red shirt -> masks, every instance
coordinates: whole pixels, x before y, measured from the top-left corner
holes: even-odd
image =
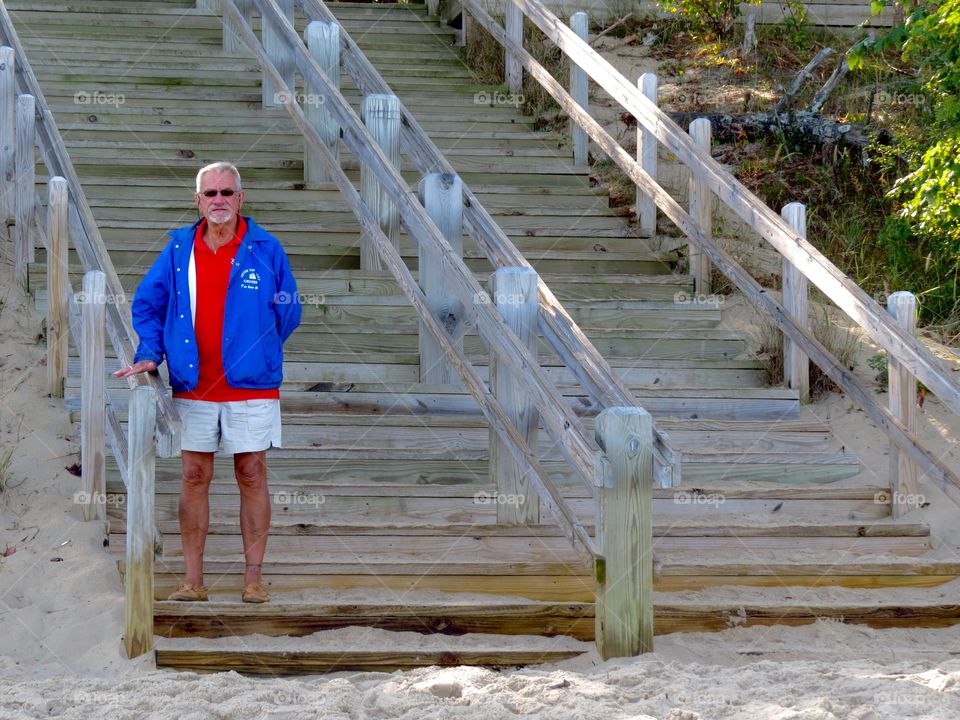
[[[193,251],[196,273],[196,316],[194,324],[199,358],[199,378],[197,386],[193,390],[174,394],[175,398],[220,402],[279,398],[279,388],[266,389],[234,388],[228,384],[223,364],[222,351],[223,323],[228,284],[234,258],[247,229],[247,224],[241,215],[238,220],[236,233],[231,241],[214,251],[209,248],[202,238],[207,220],[202,220],[196,231]]]

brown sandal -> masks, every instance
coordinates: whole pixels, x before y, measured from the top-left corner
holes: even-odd
[[[271,599],[269,594],[262,584],[258,582],[253,582],[246,586],[242,594],[242,601],[246,603],[266,603]]]
[[[171,601],[208,601],[208,589],[204,586],[194,586],[188,583],[184,583],[167,598]]]

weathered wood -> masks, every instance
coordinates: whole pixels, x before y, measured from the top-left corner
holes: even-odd
[[[791,83],[775,107],[774,112],[778,114],[789,109],[792,104],[793,98],[800,88],[803,82],[812,74],[813,70],[831,54],[835,51],[830,47],[825,47],[819,51],[803,69],[797,75]],[[754,37],[754,46],[756,41]],[[746,37],[744,42],[746,45]]]
[[[840,83],[850,70],[847,52],[839,58],[836,68],[831,75],[815,96],[809,109],[814,113],[819,113],[827,98]]]
[[[637,129],[637,159],[646,173],[655,180],[657,179],[658,151],[658,145],[656,137],[642,125],[638,124]],[[654,199],[637,186],[636,193],[636,210],[640,234],[653,238],[656,234],[656,219],[657,207]],[[644,73],[638,80],[638,89],[653,103],[658,106],[658,76],[654,73]]]
[[[361,109],[361,118],[369,134],[386,157],[391,167],[400,170],[400,142],[399,138],[401,117],[398,98],[394,95],[372,94],[364,97]],[[390,194],[380,183],[374,170],[365,162],[361,169],[361,198],[377,217],[379,226],[395,248],[399,248],[400,215],[396,204],[390,198]],[[378,270],[382,269],[375,242],[368,234],[361,236],[360,265],[362,270]]]
[[[68,224],[68,210],[69,198],[66,180],[60,177],[53,177],[49,182],[47,225],[48,250],[47,261],[47,286],[48,290],[47,325],[47,390],[54,398],[63,398],[67,368],[69,345],[69,328],[68,295],[69,290],[68,249],[69,245]]]
[[[86,520],[105,518],[105,422],[104,413],[105,403],[104,380],[104,321],[106,300],[104,273],[90,270],[84,277],[82,295],[78,300],[82,310],[83,337],[81,363],[81,502]]]
[[[288,45],[281,40],[281,33],[278,27],[279,20],[261,15],[262,19],[262,43],[268,56],[283,78],[284,84],[291,93],[295,93],[294,74],[294,65],[292,59],[292,53]],[[282,91],[280,85],[273,83],[265,73],[262,79],[262,103],[264,108],[274,108],[284,104],[284,99],[278,95]],[[292,26],[294,21],[294,0],[273,0],[284,17]]]
[[[784,308],[797,325],[809,330],[809,303],[807,279],[785,256],[782,260],[782,294]],[[784,382],[786,386],[798,390],[802,404],[810,402],[809,358],[793,340],[785,337],[783,346],[784,358]],[[806,238],[806,207],[801,203],[793,202],[783,207],[781,214],[790,227],[801,237]]]
[[[641,408],[608,408],[599,415],[596,424],[596,438],[603,451],[605,461],[598,464],[598,496],[597,535],[603,558],[596,561],[596,640],[598,652],[602,658],[633,656],[653,650],[653,567],[652,508],[653,486],[652,417]]]
[[[416,306],[426,327],[442,345],[449,361],[456,366],[467,388],[477,401],[488,420],[509,441],[514,457],[530,471],[530,479],[547,508],[567,530],[571,539],[590,556],[596,555],[592,541],[557,491],[497,400],[489,392],[473,367],[453,347],[445,331],[429,312],[422,293],[398,254],[347,176],[336,164],[317,134],[306,122],[302,110],[291,99],[285,106],[307,141],[323,156],[336,185],[355,212],[365,232],[375,239],[379,253],[411,302]],[[461,302],[468,303],[483,290],[465,269],[421,206],[410,201],[402,178],[336,89],[331,87],[307,52],[294,53],[298,68],[310,81],[322,86],[331,109],[343,127],[346,146],[372,166],[383,186],[399,204],[408,227],[420,242],[432,241],[450,267]],[[575,418],[535,369],[536,363],[498,316],[487,309],[476,314],[489,343],[510,362],[513,370],[527,373],[528,391],[536,398],[538,408],[552,436],[561,442],[564,453],[582,478],[593,476],[588,458],[589,446],[577,427]],[[280,84],[282,80],[248,26],[241,31],[244,41],[260,60],[264,70]],[[275,8],[263,0],[254,0],[262,14],[276,13]],[[299,39],[288,25],[286,41],[295,48]],[[230,12],[237,23],[243,23],[235,9],[227,6],[224,11]]]
[[[133,658],[153,649],[154,539],[154,500],[156,401],[155,391],[147,386],[139,386],[134,390],[131,400],[131,418],[128,449],[130,477],[127,498],[126,566],[125,577],[125,612],[124,643],[128,658]]]
[[[756,52],[757,46],[757,40],[755,28],[757,17],[756,13],[750,13],[747,17],[745,25],[744,36],[740,50],[740,58],[749,58]]]
[[[15,262],[15,278],[22,287],[27,286],[27,266],[35,261],[34,234],[33,222],[36,192],[35,187],[35,163],[34,150],[36,134],[35,129],[35,101],[33,95],[23,94],[17,97],[16,108],[15,193],[15,214],[16,222],[15,233],[16,253]]]
[[[15,192],[14,179],[15,173],[16,103],[15,53],[13,48],[3,46],[0,50],[0,220],[5,221],[9,218],[13,218],[15,213]]]
[[[522,47],[523,41],[523,15],[520,6],[512,0],[505,0],[505,26],[507,35]],[[517,96],[521,94],[523,81],[522,68],[517,59],[509,50],[505,50],[504,56],[505,62],[505,68],[504,75],[507,86],[511,94]]]
[[[339,25],[335,23],[327,23],[312,20],[304,31],[305,43],[312,57],[327,76],[333,86],[340,88],[340,50]],[[334,157],[339,161],[339,126],[321,102],[322,96],[307,84],[305,91],[303,105],[305,114],[309,122],[324,140]],[[305,147],[304,168],[304,180],[308,183],[318,184],[330,181],[320,157],[313,153],[307,143]]]
[[[223,51],[230,53],[239,53],[245,48],[238,36],[235,27],[228,21],[224,19],[223,26]],[[233,0],[234,4],[248,23],[252,20],[253,12],[252,0]],[[217,14],[222,14],[222,7],[218,5],[217,10]]]
[[[506,667],[558,662],[583,654],[581,650],[512,649],[474,650],[431,650],[394,648],[378,650],[305,650],[273,649],[253,650],[219,649],[199,644],[193,647],[158,647],[156,651],[157,666],[197,672],[221,672],[227,670],[260,675],[312,674],[351,670],[356,671],[389,672],[427,666],[473,666]]]
[[[107,291],[115,301],[107,307],[107,330],[117,354],[125,364],[131,364],[134,354],[134,333],[130,314],[122,286],[105,247],[95,220],[82,190],[80,182],[55,121],[21,45],[6,7],[0,2],[0,42],[13,48],[17,59],[16,73],[22,80],[23,86],[35,97],[38,117],[37,132],[40,151],[50,176],[63,176],[73,192],[70,215],[71,236],[84,270],[100,270],[106,273]],[[161,399],[159,422],[161,433],[160,453],[165,456],[179,453],[179,419],[159,375],[128,377],[129,385],[147,384],[156,388]]]
[[[689,182],[689,213],[703,236],[709,239],[712,235],[712,222],[714,199],[712,191],[692,173]],[[711,268],[709,259],[694,242],[687,244],[687,256],[690,274],[694,279],[695,293],[699,296],[708,296],[711,292]],[[698,118],[689,125],[690,138],[701,147],[709,151],[711,144],[711,126],[708,120]]]
[[[891,503],[892,514],[895,519],[920,506],[917,465],[903,454],[895,443],[891,442],[889,467],[890,471]],[[888,354],[888,382],[890,411],[912,434],[917,432],[917,394],[916,379],[909,369]],[[910,292],[900,291],[887,296],[887,309],[906,332],[913,334],[916,329],[917,298]]]
[[[528,18],[567,54],[588,72],[589,76],[637,118],[638,122],[652,131],[662,144],[706,183],[714,193],[773,246],[789,259],[841,309],[856,322],[876,341],[902,362],[915,369],[917,378],[955,412],[960,414],[960,386],[922,343],[908,335],[891,320],[889,314],[813,246],[792,232],[785,222],[728,172],[703,149],[698,147],[667,115],[649,101],[596,52],[578,38],[549,10],[528,0],[513,0],[520,5]],[[475,0],[461,0],[488,29],[496,25]],[[697,234],[690,222],[674,212],[669,216],[689,237]],[[528,72],[535,62],[531,56],[519,54]],[[492,32],[502,44],[507,42],[502,33]],[[662,210],[670,195],[665,193],[659,205]],[[594,141],[597,137],[585,126]]]
[[[574,99],[585,111],[589,112],[588,81],[588,75],[572,61],[570,67],[570,94]],[[588,138],[584,131],[574,120],[570,121],[573,143],[574,165],[588,165]],[[570,18],[570,28],[583,40],[588,42],[588,18],[587,13],[581,11],[573,14]]]
[[[199,10],[209,12],[215,14],[219,14],[221,11],[221,4],[222,0],[196,0],[196,8]]]
[[[444,273],[443,265],[437,253],[419,243],[418,251],[419,283],[431,312],[448,333],[458,352],[464,352],[463,336],[466,326],[463,305],[449,286]],[[419,200],[455,253],[462,257],[463,251],[463,185],[459,176],[442,173],[432,173],[425,176],[419,184]],[[420,375],[420,382],[438,385],[448,385],[459,384],[459,379],[455,371],[444,358],[442,349],[421,324],[418,332]]]
[[[497,489],[496,503],[498,524],[535,524],[540,522],[539,500],[525,477],[524,468],[515,461],[499,436],[491,429],[489,435],[489,480]],[[500,268],[493,275],[490,282],[490,294],[505,323],[532,352],[536,349],[537,274],[529,268]],[[535,406],[525,394],[521,379],[500,363],[496,352],[492,352],[490,362],[490,388],[532,451],[537,452],[539,416]]]

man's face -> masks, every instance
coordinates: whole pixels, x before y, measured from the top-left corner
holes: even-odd
[[[228,224],[234,222],[243,204],[243,192],[237,190],[237,183],[233,174],[229,171],[221,172],[214,171],[205,173],[202,178],[200,191],[196,196],[198,210],[206,219],[208,223],[217,225]]]

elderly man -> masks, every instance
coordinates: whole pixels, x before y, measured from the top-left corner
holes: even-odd
[[[232,455],[240,497],[240,524],[246,565],[242,601],[260,603],[271,599],[262,583],[261,570],[272,512],[267,479],[266,450],[281,445],[279,389],[282,379],[282,346],[301,321],[298,291],[287,258],[278,240],[240,213],[244,198],[239,173],[234,165],[220,161],[202,168],[197,175],[195,200],[202,219],[194,224],[170,232],[171,239],[137,289],[131,314],[140,341],[132,366],[121,368],[116,377],[154,371],[166,357],[175,406],[182,419],[182,454],[183,476],[179,505],[179,518],[186,572],[185,581],[169,600],[206,601],[209,595],[203,581],[203,552],[209,524],[209,486],[213,477],[214,453],[222,446],[223,454]]]

